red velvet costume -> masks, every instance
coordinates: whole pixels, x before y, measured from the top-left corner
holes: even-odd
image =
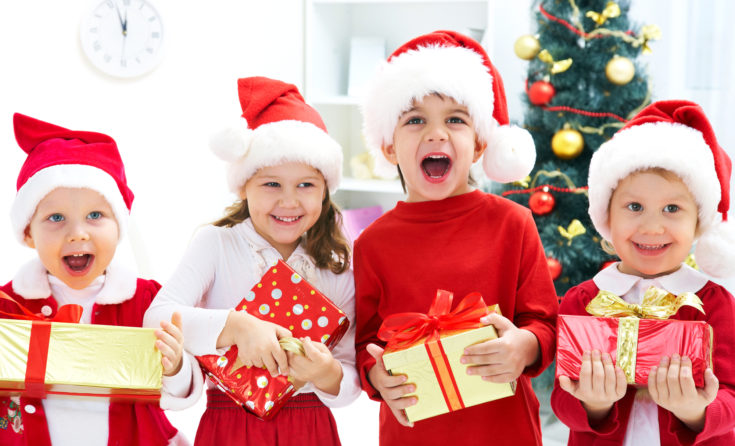
[[[517,395],[417,422],[413,428],[401,427],[385,403],[380,404],[380,445],[425,445],[429,444],[496,445],[523,445],[542,444],[537,402],[528,379],[540,373],[552,361],[555,349],[556,294],[549,274],[545,255],[530,211],[503,198],[477,191],[441,200],[413,203],[401,202],[365,230],[355,243],[354,260],[356,291],[356,338],[357,364],[364,389],[372,399],[380,401],[380,395],[367,380],[367,373],[376,363],[366,350],[367,343],[385,344],[377,338],[378,328],[386,316],[400,312],[427,312],[438,288],[454,292],[455,302],[470,292],[480,292],[488,305],[498,303],[503,314],[516,325],[534,333],[540,345],[540,359],[518,378]]]

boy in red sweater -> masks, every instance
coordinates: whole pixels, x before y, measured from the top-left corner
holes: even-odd
[[[557,382],[551,396],[552,408],[562,422],[570,427],[569,445],[735,445],[735,368],[732,359],[735,355],[735,301],[729,292],[683,262],[697,237],[696,260],[704,272],[715,277],[732,276],[735,271],[735,231],[727,221],[731,164],[729,157],[718,144],[713,131],[701,108],[692,102],[671,100],[652,103],[597,150],[591,161],[589,173],[589,212],[596,229],[611,244],[621,261],[600,271],[594,278],[570,289],[564,297],[559,312],[565,314],[588,315],[585,308],[601,289],[610,292],[631,304],[640,304],[646,290],[652,285],[678,296],[687,292],[695,293],[702,300],[704,313],[692,307],[684,306],[669,319],[708,321],[714,332],[713,353],[714,369],[704,371],[704,388],[695,388],[691,358],[675,356],[661,358],[659,365],[651,369],[647,385],[641,388],[627,385],[624,373],[607,353],[585,352],[578,382],[562,375]]]
[[[399,170],[408,198],[369,226],[356,241],[354,255],[356,294],[356,339],[357,361],[364,391],[380,402],[380,444],[388,445],[464,444],[524,445],[541,444],[538,405],[528,379],[542,371],[552,360],[555,344],[556,296],[534,222],[529,210],[508,200],[473,189],[469,181],[470,166],[484,156],[484,170],[492,180],[505,182],[524,178],[535,162],[534,142],[525,130],[509,127],[505,96],[501,78],[478,43],[456,32],[439,31],[413,39],[394,52],[373,80],[364,109],[366,136],[371,147]],[[427,312],[437,289],[449,290],[459,298],[471,292],[481,292],[487,304],[499,304],[504,317],[493,313],[482,321],[498,328],[499,338],[465,348],[466,373],[494,382],[518,381],[516,395],[409,424],[402,409],[416,403],[416,397],[404,397],[415,389],[405,376],[389,376],[381,360],[383,343],[376,337],[379,326],[388,315],[399,312]]]

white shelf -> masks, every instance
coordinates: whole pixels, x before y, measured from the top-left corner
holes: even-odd
[[[404,194],[403,190],[399,180],[362,179],[358,179],[349,177],[343,177],[340,187],[340,190],[349,191],[387,193]]]
[[[342,105],[357,106],[361,105],[360,102],[360,98],[354,96],[338,95],[331,96],[319,96],[311,98],[310,101],[312,105]]]

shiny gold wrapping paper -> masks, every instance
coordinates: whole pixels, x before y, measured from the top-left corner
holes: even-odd
[[[155,347],[155,329],[143,328],[53,322],[51,327],[45,379],[46,390],[52,393],[95,394],[135,398],[135,396],[152,397],[160,395],[162,375],[161,354]],[[0,390],[5,394],[19,394],[23,392],[32,321],[1,319],[0,324]]]
[[[424,344],[425,338],[417,343],[405,349],[394,351],[386,350],[383,356],[385,366],[393,375],[404,374],[408,377],[407,383],[416,383],[416,393],[418,403],[405,409],[409,421],[417,421],[449,412],[447,405]],[[441,333],[441,342],[465,407],[471,406],[514,395],[515,391],[515,383],[493,383],[482,380],[480,376],[466,374],[467,365],[460,363],[464,348],[474,344],[497,338],[497,332],[491,324],[477,329]]]

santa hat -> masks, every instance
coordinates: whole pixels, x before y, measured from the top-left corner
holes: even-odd
[[[381,148],[392,144],[394,129],[401,115],[412,107],[412,102],[433,93],[443,94],[466,106],[473,121],[475,131],[480,142],[488,144],[483,161],[484,171],[490,179],[499,182],[508,182],[521,179],[528,175],[534,166],[536,154],[532,138],[526,130],[510,126],[504,89],[502,79],[480,44],[471,38],[452,31],[436,31],[410,40],[395,51],[380,67],[369,86],[363,106],[365,135],[369,147],[376,157],[376,173],[385,175],[386,169],[395,170],[382,155]]]
[[[689,101],[671,100],[656,102],[645,108],[597,150],[591,161],[589,171],[589,214],[596,229],[606,239],[610,239],[608,208],[610,199],[619,181],[633,172],[650,168],[661,168],[675,173],[687,186],[698,206],[698,231],[700,235],[695,252],[696,262],[705,273],[717,277],[726,277],[735,274],[735,227],[726,221],[729,208],[729,187],[731,171],[731,160],[717,142],[714,132],[701,107]]]
[[[100,193],[110,205],[118,224],[120,239],[124,235],[134,195],[127,185],[123,164],[115,142],[111,137],[100,133],[70,130],[17,113],[13,117],[14,130],[17,143],[28,155],[21,169],[17,181],[17,193],[11,209],[11,223],[18,241],[24,242],[25,230],[34,214],[39,203],[48,193],[59,187],[92,189]]]
[[[341,146],[328,135],[326,128],[318,112],[308,105],[294,85],[263,77],[238,78],[238,94],[243,113],[238,123],[213,135],[209,145],[218,157],[228,162],[228,184],[231,191],[238,194],[245,183],[260,168],[288,162],[302,162],[319,170],[325,178],[328,190],[335,192],[341,179],[343,158]]]

